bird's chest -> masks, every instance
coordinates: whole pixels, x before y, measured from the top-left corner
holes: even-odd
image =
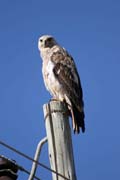
[[[54,64],[53,62],[49,60],[50,61],[45,62],[44,60],[43,63],[42,71],[45,84],[45,85],[49,92],[50,90],[51,94],[56,94],[53,92],[59,91],[61,87],[60,83],[58,82],[57,78],[56,78],[53,70],[55,65]]]
[[[55,81],[55,77],[53,72],[54,66],[54,64],[50,61],[46,62],[44,62],[43,65],[42,70],[43,76],[45,81],[51,82],[51,83]]]

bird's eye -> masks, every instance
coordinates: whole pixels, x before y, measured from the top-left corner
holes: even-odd
[[[40,39],[40,43],[41,42],[44,40]]]

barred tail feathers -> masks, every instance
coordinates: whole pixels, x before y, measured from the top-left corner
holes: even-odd
[[[72,100],[73,99],[69,99],[65,94],[65,99],[68,105],[68,108],[70,111],[72,119],[72,124],[74,132],[74,133],[78,133],[79,135],[80,131],[80,127],[82,130],[82,132],[85,132],[85,128],[84,117],[85,117],[83,107],[83,105],[84,107],[83,102],[77,106]]]
[[[70,109],[72,118],[72,122],[74,133],[80,133],[80,129],[82,129],[82,132],[85,132],[85,128],[84,117],[84,111],[83,110],[81,111],[77,110],[79,109],[77,108],[76,107],[73,103],[72,106]]]

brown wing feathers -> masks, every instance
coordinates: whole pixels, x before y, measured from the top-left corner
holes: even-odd
[[[51,57],[52,60],[55,64],[54,70],[53,70],[55,75],[58,79],[60,83],[64,86],[64,93],[67,94],[67,95],[70,100],[72,104],[72,118],[75,122],[74,132],[75,130],[78,134],[79,132],[79,127],[81,127],[83,132],[85,131],[84,118],[83,104],[82,95],[82,89],[80,83],[80,79],[78,79],[79,81],[79,83],[77,84],[74,79],[73,73],[71,68],[74,68],[75,72],[76,73],[77,73],[72,59],[70,59],[71,57],[65,54],[65,57],[61,52],[57,52],[52,54],[54,55]],[[67,58],[67,59],[64,58],[68,57]],[[59,61],[57,60],[59,59]],[[58,57],[59,55],[59,58]]]

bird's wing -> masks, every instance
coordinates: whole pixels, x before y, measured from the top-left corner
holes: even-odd
[[[68,98],[71,99],[74,104],[78,109],[80,111],[82,111],[83,104],[82,97],[82,90],[79,76],[76,69],[73,59],[64,49],[58,51],[53,53],[51,57],[51,61],[54,62],[55,66],[53,70],[55,75],[58,80],[62,85],[64,87],[64,91]]]

